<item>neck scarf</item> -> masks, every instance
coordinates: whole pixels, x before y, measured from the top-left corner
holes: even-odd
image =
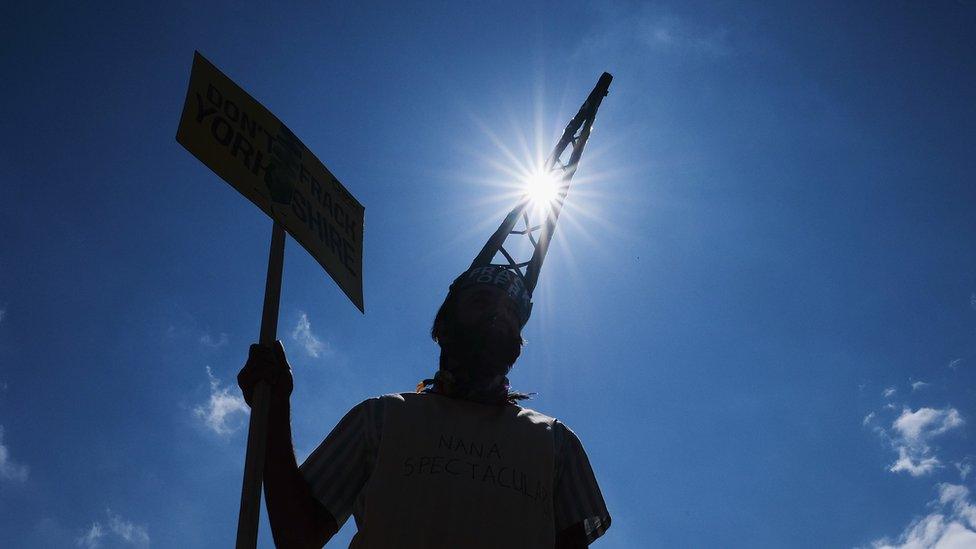
[[[529,399],[533,393],[512,392],[508,378],[502,374],[486,377],[476,377],[463,370],[450,371],[442,367],[438,370],[433,379],[424,379],[417,385],[416,392],[421,393],[432,393],[487,404],[514,404],[521,400]]]

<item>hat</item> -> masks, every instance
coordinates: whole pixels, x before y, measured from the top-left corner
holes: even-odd
[[[500,265],[483,265],[471,267],[456,278],[450,287],[449,294],[478,284],[486,284],[502,289],[515,304],[519,314],[521,326],[524,327],[531,313],[532,306],[531,293],[527,288],[524,278],[520,273]]]

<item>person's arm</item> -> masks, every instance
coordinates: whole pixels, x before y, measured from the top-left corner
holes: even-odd
[[[606,508],[602,495],[586,454],[577,436],[567,427],[557,420],[553,424],[554,443],[556,451],[556,470],[554,490],[554,516],[557,535],[555,545],[556,549],[570,549],[585,548],[605,533],[611,523],[611,518]]]
[[[312,495],[310,488],[299,470],[293,448],[290,425],[290,405],[287,400],[276,402],[273,398],[269,413],[269,430],[264,472],[264,490],[269,518],[276,546],[286,548],[310,547],[321,548],[338,530],[333,516]]]
[[[578,523],[558,533],[555,540],[554,549],[585,549],[589,546],[583,523]]]
[[[265,381],[272,387],[269,409],[267,445],[264,472],[264,490],[269,519],[276,546],[288,548],[297,547],[322,547],[337,531],[336,523],[332,516],[312,494],[310,488],[299,470],[293,448],[290,420],[290,396],[293,385],[292,374],[280,342],[276,342],[273,349],[259,345],[252,345],[247,363],[238,375],[238,382],[249,405],[253,389],[259,381]]]

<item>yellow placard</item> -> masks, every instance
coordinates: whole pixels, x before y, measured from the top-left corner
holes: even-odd
[[[285,228],[322,266],[357,307],[363,312],[362,268],[364,208],[338,180],[282,122],[196,51],[188,90],[176,140],[207,166]]]

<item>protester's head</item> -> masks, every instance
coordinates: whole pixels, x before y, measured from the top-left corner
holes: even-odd
[[[521,328],[527,320],[531,309],[531,301],[520,276],[502,267],[489,266],[475,268],[465,272],[454,281],[447,297],[437,313],[431,331],[431,337],[442,347],[442,352],[469,363],[471,367],[487,368],[496,373],[505,374],[519,356],[522,343]]]
[[[446,299],[438,311],[431,329],[431,338],[441,346],[440,367],[433,379],[424,379],[417,387],[418,392],[428,391],[489,404],[512,403],[528,398],[528,394],[511,391],[507,375],[520,354],[523,342],[521,331],[531,311],[531,300],[521,275],[498,266],[474,267],[461,274],[451,286]]]
[[[442,351],[466,363],[471,367],[490,368],[504,374],[519,356],[522,343],[519,318],[512,302],[504,292],[492,286],[476,285],[450,294],[437,313],[431,331],[431,336],[440,346]]]

